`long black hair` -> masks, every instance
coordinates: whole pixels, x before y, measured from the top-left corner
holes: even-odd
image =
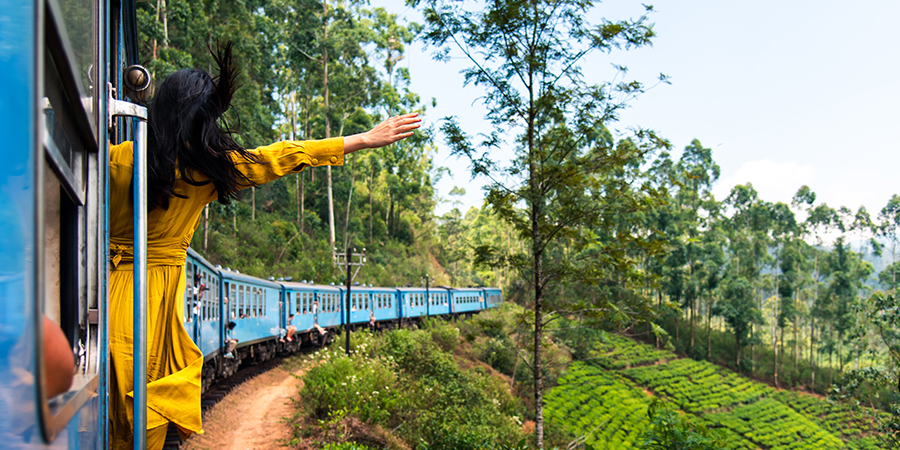
[[[258,162],[256,158],[234,140],[223,116],[228,109],[236,89],[237,70],[232,51],[233,44],[229,41],[210,50],[219,71],[219,76],[215,78],[205,71],[196,69],[182,69],[171,74],[161,83],[150,105],[148,119],[148,205],[150,210],[160,207],[167,209],[171,197],[187,198],[175,191],[176,170],[179,177],[187,183],[197,186],[214,183],[220,203],[228,204],[239,188],[249,186],[251,181],[235,168],[232,152],[249,161]],[[198,173],[207,176],[209,180],[198,181]]]

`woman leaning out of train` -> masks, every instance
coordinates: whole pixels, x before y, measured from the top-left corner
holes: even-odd
[[[202,354],[183,327],[186,252],[205,205],[216,200],[228,204],[239,190],[263,184],[304,168],[343,164],[344,155],[361,149],[382,147],[412,135],[421,122],[416,113],[392,117],[365,133],[316,141],[285,141],[251,150],[241,147],[232,137],[227,125],[220,125],[236,90],[236,67],[231,44],[227,43],[216,50],[213,56],[219,70],[218,78],[198,69],[179,70],[162,81],[150,106],[148,122],[148,201],[147,232],[148,322],[147,449],[162,449],[169,422],[173,422],[183,436],[202,432],[200,407]],[[132,143],[125,142],[110,148],[110,257],[114,268],[110,276],[110,295],[111,309],[110,352],[112,367],[110,397],[111,447],[116,449],[132,448],[132,398],[132,308],[133,214],[131,201]]]

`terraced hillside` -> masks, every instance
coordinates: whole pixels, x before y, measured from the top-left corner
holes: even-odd
[[[547,420],[554,426],[559,426],[576,435],[588,435],[585,441],[588,449],[621,449],[634,448],[648,425],[647,409],[653,395],[663,398],[696,421],[723,432],[727,438],[728,449],[816,450],[825,449],[875,450],[879,448],[870,422],[855,418],[848,407],[830,404],[827,400],[796,392],[777,390],[765,384],[749,380],[731,371],[710,363],[678,358],[672,353],[619,336],[607,334],[604,342],[599,343],[592,364],[575,363],[560,381],[547,395]]]

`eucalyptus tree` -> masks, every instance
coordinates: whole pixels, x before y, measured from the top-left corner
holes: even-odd
[[[769,249],[771,244],[770,233],[772,222],[772,206],[759,198],[751,183],[744,185],[738,185],[734,187],[725,202],[735,211],[729,223],[729,237],[734,275],[745,278],[753,287],[757,314],[761,315],[764,288],[762,281],[763,269],[770,259]],[[755,326],[764,324],[751,321],[747,341],[751,350],[751,372],[755,372],[755,347],[759,337],[755,335]]]
[[[802,208],[807,216],[801,226],[801,237],[806,238],[812,238],[813,242],[809,250],[813,253],[812,280],[813,292],[808,305],[810,326],[809,335],[809,358],[811,379],[810,387],[815,387],[816,337],[816,319],[821,317],[825,314],[824,303],[819,294],[819,286],[822,282],[822,278],[819,264],[821,249],[824,244],[823,235],[827,234],[837,223],[837,216],[836,211],[825,204],[814,205],[817,196],[808,186],[804,185],[797,191],[792,200],[792,205],[796,208]]]
[[[684,150],[674,170],[679,182],[679,188],[675,195],[675,201],[680,210],[679,218],[683,246],[681,250],[686,268],[684,291],[690,312],[690,348],[693,352],[695,337],[694,325],[697,299],[704,281],[700,269],[703,250],[699,243],[703,225],[703,218],[710,215],[710,211],[704,211],[704,207],[712,200],[712,186],[718,179],[721,172],[719,166],[713,161],[711,149],[703,147],[699,140],[695,139]]]
[[[332,3],[309,0],[279,0],[266,5],[266,10],[281,24],[282,38],[287,44],[284,53],[286,64],[297,77],[291,85],[285,87],[285,91],[300,91],[306,98],[307,108],[320,98],[316,112],[307,125],[311,134],[327,138],[353,133],[371,121],[365,109],[373,107],[380,101],[382,82],[377,71],[370,62],[367,48],[374,40],[372,29],[363,19],[364,12],[359,4],[340,1]],[[326,174],[330,245],[335,245],[334,184],[331,167],[327,165]],[[346,186],[349,204],[352,186],[352,176]]]
[[[882,283],[883,286],[888,284],[892,290],[897,288],[897,246],[900,229],[900,196],[894,194],[885,206],[879,211],[877,229],[878,235],[888,239],[890,243],[891,251],[891,263],[889,267],[889,279],[887,275]]]
[[[763,319],[755,299],[755,289],[746,277],[738,275],[729,278],[725,283],[723,298],[713,307],[713,313],[722,317],[731,329],[735,339],[735,362],[737,370],[741,370],[742,364],[743,350],[747,344],[752,326],[762,324]]]
[[[704,208],[709,212],[704,221],[704,229],[700,238],[701,258],[702,263],[700,267],[701,291],[705,291],[706,299],[707,331],[707,360],[712,360],[711,332],[711,322],[719,291],[725,275],[726,259],[725,248],[727,236],[722,224],[726,219],[722,214],[722,204],[711,195],[706,201]]]
[[[771,241],[774,245],[774,287],[776,312],[773,318],[772,337],[774,360],[774,378],[776,386],[779,386],[778,375],[778,362],[779,350],[777,330],[781,330],[782,343],[784,326],[786,322],[793,319],[794,314],[792,292],[788,291],[785,296],[781,295],[782,274],[783,268],[781,263],[785,258],[785,249],[794,238],[798,230],[796,220],[793,212],[786,204],[779,202],[772,206],[770,213],[771,221]],[[789,287],[789,280],[785,285]]]
[[[424,39],[438,49],[438,56],[447,59],[453,48],[471,63],[464,71],[466,82],[483,87],[487,119],[496,130],[476,145],[452,117],[441,127],[454,154],[470,158],[473,174],[489,177],[486,201],[504,221],[514,225],[519,238],[529,242],[529,257],[509,261],[527,275],[533,291],[533,356],[530,364],[534,379],[536,447],[543,448],[543,379],[542,350],[545,322],[559,316],[545,312],[546,293],[571,276],[580,275],[611,293],[590,310],[598,314],[633,311],[611,307],[639,297],[627,289],[634,264],[628,248],[638,245],[639,238],[631,234],[628,211],[640,209],[646,201],[638,175],[646,154],[665,143],[649,132],[638,131],[634,139],[614,144],[606,128],[627,101],[645,90],[639,82],[597,85],[587,84],[580,69],[588,53],[649,45],[654,32],[647,16],[616,22],[604,20],[595,26],[587,22],[595,3],[582,0],[542,0],[465,3],[449,0],[412,1],[413,5],[424,4]],[[563,260],[550,260],[546,254],[563,239],[579,241],[581,251]],[[479,260],[503,265],[509,260],[486,246],[479,251]],[[497,149],[512,148],[516,156],[505,166],[495,159]],[[612,216],[627,222],[612,223]],[[586,269],[575,273],[576,266]]]

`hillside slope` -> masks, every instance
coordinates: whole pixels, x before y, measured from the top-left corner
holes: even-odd
[[[791,391],[777,390],[765,384],[747,379],[729,370],[710,363],[679,358],[674,354],[615,335],[606,334],[603,342],[598,343],[591,364],[576,362],[547,397],[547,416],[550,423],[578,436],[590,434],[585,441],[588,449],[614,449],[639,448],[641,434],[648,426],[647,408],[654,396],[660,397],[674,405],[693,420],[726,434],[729,449],[880,449],[870,423],[857,418],[848,407],[832,404],[814,396]]]

